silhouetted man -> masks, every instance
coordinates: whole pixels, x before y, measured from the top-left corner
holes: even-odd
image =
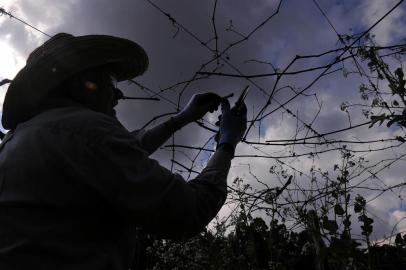
[[[246,109],[244,104],[241,114],[232,113],[229,104],[214,93],[195,95],[183,110],[167,121],[151,129],[132,132],[127,131],[115,117],[114,107],[122,93],[116,88],[115,83],[140,75],[147,69],[148,59],[144,50],[133,41],[109,36],[93,35],[76,37],[62,33],[55,36],[31,53],[24,68],[16,75],[8,89],[3,107],[2,124],[9,131],[0,146],[0,269],[77,269],[129,269],[134,252],[135,226],[142,227],[145,231],[167,238],[182,236],[191,236],[202,230],[218,212],[226,199],[226,179],[236,144],[240,141],[246,128]],[[148,157],[177,130],[217,108],[222,103],[222,116],[218,146],[205,168],[196,178],[188,182]]]

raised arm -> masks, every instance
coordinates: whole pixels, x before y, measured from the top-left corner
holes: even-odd
[[[126,218],[141,226],[147,231],[164,238],[169,238],[183,236],[192,236],[204,228],[218,212],[226,199],[227,189],[227,177],[236,144],[240,141],[246,128],[246,108],[242,115],[233,115],[227,102],[222,107],[222,117],[220,127],[219,145],[206,166],[196,178],[187,183],[179,174],[173,174],[154,160],[149,158],[146,153],[133,145],[131,136],[124,133],[107,139],[100,145],[92,146],[95,155],[104,163],[97,166],[100,177],[87,183],[109,202]]]

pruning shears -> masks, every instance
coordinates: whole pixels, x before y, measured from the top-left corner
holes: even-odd
[[[238,115],[240,113],[241,107],[244,103],[244,101],[246,97],[248,94],[250,87],[248,84],[243,90],[235,103],[234,107],[231,109],[232,113],[234,113]]]
[[[235,103],[234,108],[232,109],[237,108],[239,109],[243,103],[245,99],[248,94],[250,87],[248,84],[243,90]],[[234,93],[232,93],[226,96],[221,97],[221,100],[225,100],[229,98],[234,96]]]

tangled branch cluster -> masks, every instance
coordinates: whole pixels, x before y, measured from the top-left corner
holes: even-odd
[[[248,151],[237,152],[236,159],[244,175],[238,176],[229,187],[228,213],[222,220],[232,226],[232,215],[244,208],[247,216],[264,215],[274,222],[278,220],[285,222],[290,230],[300,228],[316,232],[322,242],[331,243],[340,238],[364,240],[370,247],[373,217],[381,223],[385,223],[368,210],[368,204],[389,193],[403,203],[404,197],[403,188],[406,184],[404,178],[390,184],[384,178],[392,168],[403,164],[406,153],[404,148],[405,136],[405,82],[401,64],[406,48],[406,44],[400,43],[387,46],[377,46],[370,32],[395,10],[403,1],[399,2],[366,30],[352,35],[340,35],[319,4],[314,1],[322,16],[326,19],[337,36],[339,47],[315,54],[297,55],[283,68],[276,68],[270,61],[258,60],[249,60],[244,63],[270,66],[274,71],[248,75],[238,66],[234,64],[231,55],[232,50],[255,38],[258,32],[272,22],[283,9],[283,0],[278,1],[274,12],[254,26],[248,33],[242,33],[231,23],[225,30],[236,35],[236,40],[222,47],[220,29],[216,19],[219,2],[214,1],[211,19],[212,29],[212,38],[205,41],[153,1],[146,0],[177,29],[175,36],[180,32],[187,34],[211,53],[212,57],[200,65],[199,69],[194,71],[188,79],[157,90],[134,81],[140,87],[153,96],[165,97],[165,92],[178,93],[177,102],[167,100],[176,110],[181,108],[181,97],[198,81],[208,81],[218,77],[231,78],[249,83],[252,89],[265,98],[262,104],[255,104],[242,147]],[[343,81],[352,76],[359,76],[363,82],[359,87],[360,102],[349,100],[342,103],[340,109],[348,118],[348,126],[323,132],[317,131],[317,122],[323,111],[315,84],[330,76],[336,76],[341,73]],[[202,146],[175,144],[168,144],[164,148],[173,152],[172,166],[189,177],[198,171],[199,155],[213,152],[210,146],[211,136]],[[297,123],[291,138],[275,139],[264,137],[263,132],[272,116],[286,115]],[[359,137],[348,138],[350,133],[361,129],[373,132],[374,124],[386,122],[388,127],[396,125],[396,131],[366,139]],[[310,99],[318,105],[311,122],[292,108],[299,102],[305,102]],[[359,210],[358,200],[366,200],[358,219],[362,238],[352,233],[357,215],[354,206]],[[256,163],[269,163],[269,177],[258,176],[255,171]],[[299,88],[289,82],[297,76],[306,76],[311,78],[305,86]],[[205,120],[198,124],[209,132],[216,132],[213,124]],[[322,169],[321,160],[334,157],[328,168]],[[272,85],[265,87],[260,84],[263,78],[273,79]],[[302,64],[307,68],[295,69],[297,64]],[[283,91],[285,95],[282,100],[279,94]],[[296,166],[305,162],[307,166]],[[224,68],[233,72],[223,72]],[[189,159],[183,162],[185,156]],[[382,235],[375,237],[382,239]]]

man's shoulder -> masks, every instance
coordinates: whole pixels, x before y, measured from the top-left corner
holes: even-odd
[[[56,121],[61,122],[67,125],[76,126],[82,129],[101,128],[123,128],[120,122],[115,118],[111,116],[101,113],[92,110],[87,108],[81,107],[69,107],[65,108],[61,108],[56,112],[54,112],[56,116],[51,116],[52,119],[54,117]]]
[[[80,135],[86,135],[84,136],[99,134],[112,134],[127,133],[127,131],[116,118],[83,107],[75,106],[56,108],[45,111],[26,122],[19,125],[18,129],[38,129],[48,129],[64,131],[65,132]]]

